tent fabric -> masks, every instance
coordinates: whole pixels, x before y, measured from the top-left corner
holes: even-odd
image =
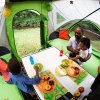
[[[51,33],[49,37],[49,40],[51,40],[55,39],[59,37],[59,32],[55,31]]]
[[[0,56],[0,58],[2,58],[8,62],[10,62],[8,61],[12,58],[12,54],[10,53],[8,54],[6,54],[2,56]]]
[[[24,100],[24,99],[19,90],[16,86],[12,84],[8,84],[5,82],[4,81],[1,75],[0,77],[0,100],[5,100],[3,99],[8,100],[6,99],[12,100],[16,100],[14,99],[19,100]],[[12,92],[13,94],[15,96],[12,96]]]
[[[96,56],[92,54],[91,58],[86,62],[83,64],[83,68],[93,76],[96,77],[98,73],[98,67],[100,64],[100,59],[96,57]]]
[[[38,12],[40,15],[41,19],[44,23],[44,36],[45,34],[44,38],[46,42],[47,38],[46,35],[47,37],[47,31],[48,23],[47,25],[48,15],[48,10],[46,9],[49,5],[48,6],[48,1],[43,2],[39,1],[26,1],[24,2],[11,2],[6,4],[8,8],[12,11],[11,12],[10,16],[6,17],[6,22],[7,30],[7,34],[9,41],[9,43],[14,54],[20,62],[21,60],[21,59],[18,54],[16,48],[14,37],[14,33],[12,25],[14,16],[15,16],[15,14],[21,11],[26,10],[33,10],[38,11]],[[45,44],[46,46],[46,43]]]
[[[69,0],[58,0],[60,1],[55,1],[51,2],[51,4],[53,8],[54,9],[50,12],[49,13],[49,20],[50,18],[49,23],[50,23],[49,28],[50,26],[49,30],[50,34],[53,30],[54,31],[59,27],[65,23],[70,21],[73,20],[77,19],[81,19],[83,18],[97,9],[100,8],[99,0],[87,0],[89,1],[85,0],[74,0],[74,3],[72,4],[71,5]],[[100,24],[99,18],[100,14],[100,10],[99,10],[93,14],[92,15],[87,17],[86,20],[89,20],[98,24],[99,26]],[[58,13],[66,19],[67,20],[62,21],[61,23],[57,23],[57,13]]]
[[[50,46],[53,46],[60,50],[63,49],[64,53],[64,54],[68,53],[68,51],[66,47],[68,43],[68,40],[61,39],[59,38],[55,38],[57,39],[49,40],[48,43]]]
[[[93,49],[93,54],[100,59],[100,51],[97,51],[94,47]]]

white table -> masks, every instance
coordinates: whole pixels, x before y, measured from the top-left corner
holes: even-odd
[[[94,80],[94,76],[93,78],[89,73],[88,75],[84,80],[83,82],[82,82],[78,85],[75,83],[67,76],[60,77],[56,74],[55,69],[55,68],[61,64],[62,59],[67,58],[66,54],[65,56],[64,54],[61,58],[60,55],[59,57],[60,51],[54,47],[49,47],[51,48],[48,48],[44,50],[37,53],[31,55],[32,56],[33,56],[35,63],[42,63],[44,65],[44,69],[41,71],[50,70],[52,73],[58,80],[67,90],[73,94],[74,94],[74,93],[78,88],[78,87],[82,86],[86,89],[85,90],[78,99],[78,100],[82,100],[82,98],[90,92],[90,87]],[[28,55],[28,56],[22,58],[22,61],[27,73],[30,78],[34,76],[35,74],[35,72],[32,65],[31,64],[29,59],[30,55]],[[41,100],[45,100],[44,99],[37,87],[34,85],[34,87]]]

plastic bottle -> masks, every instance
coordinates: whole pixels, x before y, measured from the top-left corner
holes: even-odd
[[[63,46],[62,49],[60,51],[60,56],[63,56]]]
[[[33,65],[34,63],[34,59],[31,55],[29,58],[31,64]]]

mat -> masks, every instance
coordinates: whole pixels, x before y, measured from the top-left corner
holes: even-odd
[[[45,71],[41,73],[40,72],[41,81],[37,86],[37,87],[43,96],[44,96],[44,100],[56,100],[61,97],[61,95],[65,94],[66,92],[67,94],[67,89],[59,82],[49,70],[47,70]]]
[[[67,75],[77,84],[79,84],[87,77],[88,73],[84,70],[76,63],[75,62],[68,59],[63,59],[61,65],[57,66],[56,71],[56,72],[59,76],[63,76]],[[72,67],[72,71],[71,69]],[[75,72],[75,70],[76,70],[76,71]]]

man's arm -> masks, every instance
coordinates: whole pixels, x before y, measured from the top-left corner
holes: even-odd
[[[78,55],[79,51],[78,49],[74,49],[70,47],[72,46],[67,46],[67,49],[72,52],[75,53],[77,53]]]
[[[80,57],[78,54],[77,56],[73,58],[69,57],[69,59],[74,60],[74,61],[81,58]]]
[[[81,62],[85,62],[91,58],[92,53],[89,53],[87,57],[83,59],[83,58],[80,57],[79,59]]]

